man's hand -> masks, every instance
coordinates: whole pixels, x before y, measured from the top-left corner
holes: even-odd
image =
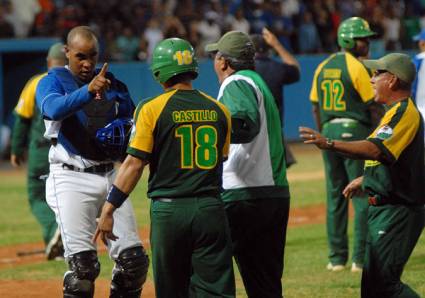
[[[19,167],[25,160],[24,156],[20,156],[13,154],[11,154],[10,159],[11,165],[16,168],[17,167]]]
[[[354,196],[357,196],[363,194],[362,188],[361,188],[363,181],[363,176],[360,176],[352,181],[347,185],[343,191],[343,195],[348,199],[350,199]]]
[[[273,48],[282,60],[282,62],[288,64],[297,68],[299,72],[300,68],[299,62],[297,60],[280,42],[278,39],[271,31],[264,27],[262,31],[262,36],[265,42],[272,48]],[[297,75],[297,79],[292,82],[298,81],[299,77],[299,73]]]
[[[107,68],[108,70],[108,64],[106,63],[105,62],[101,70],[91,81],[88,85],[88,91],[93,94],[96,94],[96,99],[101,99],[104,92],[109,89],[111,82],[110,80],[106,78]]]
[[[99,236],[103,243],[107,246],[107,239],[114,241],[118,239],[118,237],[113,234],[113,227],[114,223],[113,214],[115,210],[115,207],[111,204],[109,202],[105,202],[105,203],[102,209],[102,212],[99,219],[98,220],[98,225],[95,233],[92,239],[93,243],[96,243],[97,239]]]
[[[279,45],[280,45],[280,43],[276,36],[270,31],[266,28],[264,27],[262,31],[262,34],[263,38],[265,41],[270,47],[274,48]]]
[[[306,127],[299,127],[299,130],[300,136],[304,141],[305,144],[312,144],[316,145],[319,149],[331,149],[333,145],[333,144],[334,143],[330,144],[328,139],[323,136],[318,132],[310,128]]]

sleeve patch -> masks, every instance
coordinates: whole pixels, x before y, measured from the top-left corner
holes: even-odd
[[[393,130],[390,126],[386,125],[385,125],[378,129],[378,130],[376,134],[376,138],[383,140],[389,139],[393,134]]]

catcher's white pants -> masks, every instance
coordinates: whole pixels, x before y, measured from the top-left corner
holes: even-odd
[[[47,202],[56,215],[56,220],[60,228],[65,251],[65,258],[82,251],[92,250],[96,250],[96,245],[91,242],[97,226],[96,219],[100,214],[101,210],[106,198],[108,191],[112,183],[116,172],[112,171],[103,175],[73,171],[73,170],[64,169],[61,164],[51,164],[49,177],[46,182],[46,198]],[[108,250],[111,258],[116,259],[121,251],[131,247],[140,246],[141,242],[138,236],[137,228],[133,208],[128,198],[121,207],[114,212],[114,224],[113,233],[120,238],[115,241],[108,241]]]

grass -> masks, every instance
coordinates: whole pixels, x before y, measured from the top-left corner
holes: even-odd
[[[285,257],[285,269],[283,283],[286,297],[359,297],[360,287],[360,275],[351,273],[347,270],[340,273],[333,273],[325,270],[327,259],[327,242],[324,224],[318,224],[293,227],[288,229]],[[25,193],[25,180],[24,175],[10,175],[5,172],[0,172],[0,195],[3,207],[0,216],[0,247],[15,244],[40,241],[40,230],[34,219],[30,214]],[[295,152],[298,163],[288,170],[291,192],[291,208],[302,208],[325,203],[324,179],[318,175],[312,178],[311,173],[321,174],[322,170],[322,161],[319,151],[305,146],[295,145]],[[0,269],[0,280],[15,279],[26,280],[60,279],[66,269],[65,263],[59,262],[43,262],[43,263],[23,265],[6,269]],[[423,234],[405,269],[403,280],[416,290],[420,295],[425,296],[425,234]],[[146,198],[146,183],[139,183],[131,198],[134,206],[139,227],[147,227],[149,222],[149,202]],[[106,255],[102,254],[99,259],[102,265],[100,278],[109,279],[113,264]],[[246,297],[238,271],[236,275],[237,289],[237,297]],[[152,281],[152,272],[150,267],[149,278]]]

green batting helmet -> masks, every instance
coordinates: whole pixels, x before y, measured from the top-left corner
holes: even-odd
[[[359,17],[352,17],[342,22],[338,28],[338,34],[337,32],[338,40],[338,45],[342,48],[346,49],[350,49],[354,48],[355,44],[355,38],[363,38],[373,36],[377,34],[371,30],[367,21]]]
[[[189,72],[194,73],[196,79],[198,72],[198,64],[194,54],[194,50],[190,43],[183,39],[177,38],[170,38],[162,41],[155,47],[150,68],[156,81],[160,83],[164,83],[174,76],[178,74]]]

